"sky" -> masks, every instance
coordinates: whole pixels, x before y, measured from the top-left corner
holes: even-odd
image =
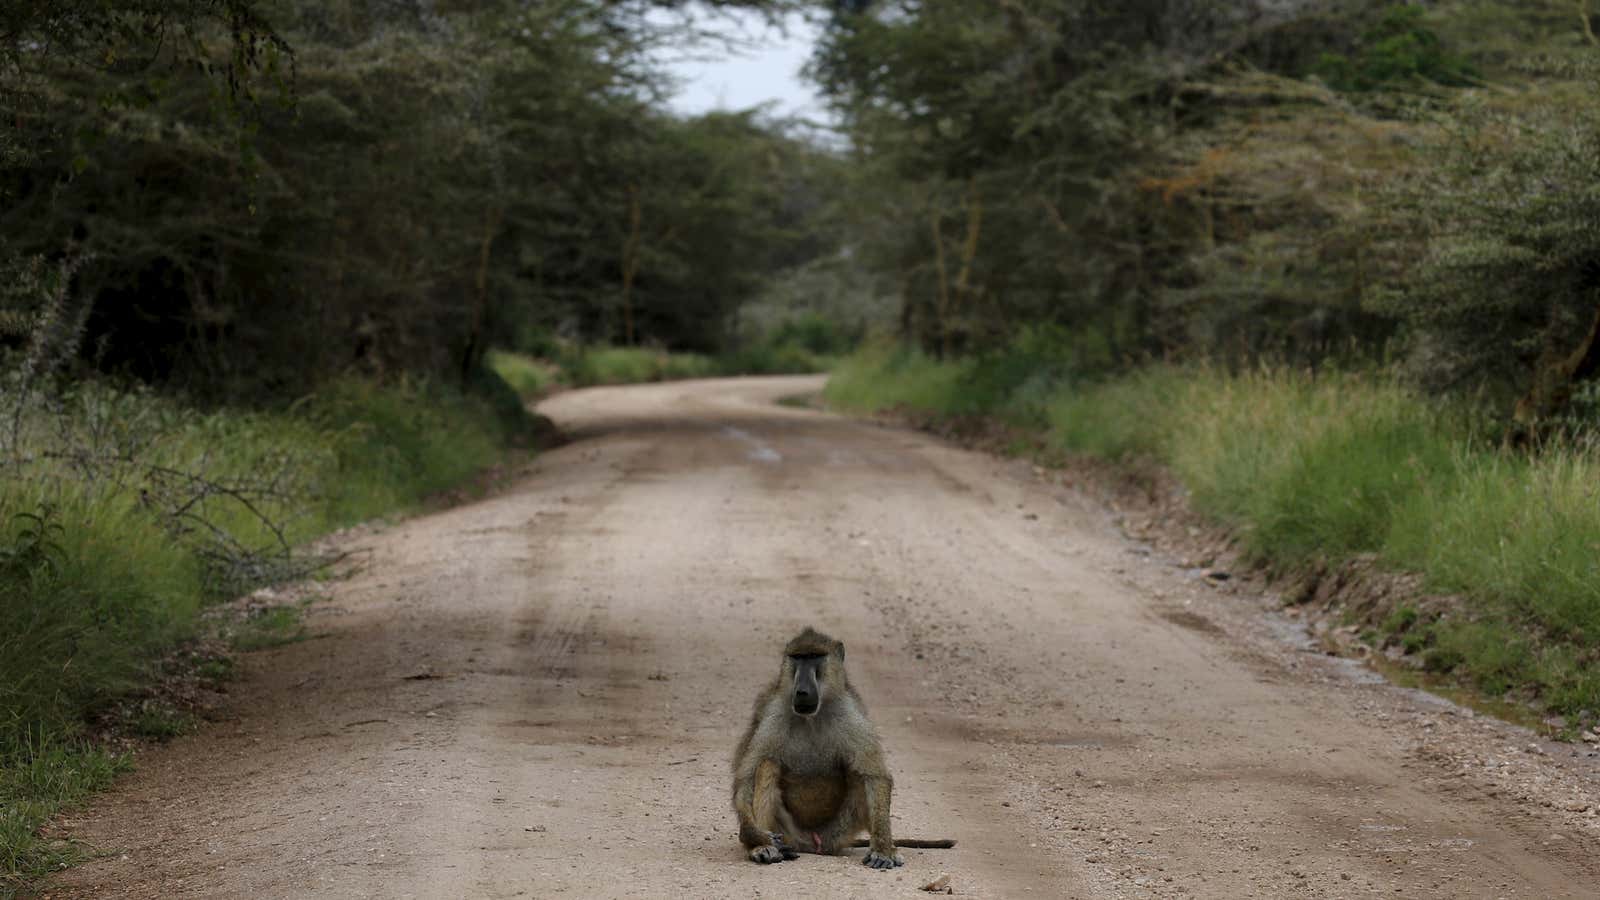
[[[759,16],[743,14],[704,21],[703,26],[741,38],[749,44],[736,56],[726,55],[721,48],[709,47],[700,50],[694,55],[713,58],[666,57],[666,68],[682,82],[682,89],[669,103],[675,111],[694,115],[717,109],[738,110],[775,100],[775,115],[800,115],[822,120],[827,116],[814,90],[800,77],[800,70],[807,60],[818,29],[796,15],[787,20],[787,34],[776,28],[768,28]]]

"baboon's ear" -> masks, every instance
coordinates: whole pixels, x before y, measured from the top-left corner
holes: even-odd
[[[836,645],[839,658],[842,663],[845,657],[845,645],[841,642],[837,642]]]

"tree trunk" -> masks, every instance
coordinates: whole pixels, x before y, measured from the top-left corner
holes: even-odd
[[[981,231],[983,207],[981,197],[978,191],[975,179],[969,179],[968,197],[965,204],[967,209],[967,230],[962,249],[961,266],[956,279],[954,294],[955,302],[964,308],[970,306],[967,301],[972,269],[978,248]]]
[[[639,263],[639,250],[642,215],[638,187],[630,183],[628,187],[629,201],[629,232],[623,248],[622,303],[624,322],[624,341],[627,346],[633,346],[635,342],[635,328],[632,301],[632,291]]]
[[[939,354],[941,358],[947,358],[949,351],[949,303],[950,295],[942,235],[941,216],[935,206],[930,224],[935,253],[936,270],[938,291],[937,310],[939,337]]]
[[[913,296],[911,288],[912,270],[905,267],[901,272],[899,285],[900,299],[899,332],[902,339],[907,340],[914,340],[916,336]]]
[[[1548,350],[1537,365],[1529,391],[1514,407],[1512,430],[1508,436],[1513,444],[1525,444],[1534,439],[1541,424],[1565,411],[1578,385],[1600,376],[1600,303],[1597,303],[1588,330],[1574,351],[1557,359],[1558,351]]]
[[[470,377],[483,350],[483,331],[488,302],[488,274],[492,245],[503,215],[499,208],[492,207],[486,211],[483,232],[480,243],[478,264],[475,276],[475,296],[470,327],[462,361],[462,377],[464,381]]]

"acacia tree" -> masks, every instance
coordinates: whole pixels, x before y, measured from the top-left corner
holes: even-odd
[[[39,75],[53,115],[26,121],[25,137],[39,148],[0,170],[0,186],[15,200],[0,211],[0,240],[23,256],[52,257],[69,247],[90,259],[74,271],[75,294],[91,305],[86,353],[101,366],[223,397],[293,395],[351,367],[381,374],[405,371],[472,377],[486,348],[521,331],[567,325],[589,340],[647,340],[708,351],[723,339],[730,310],[753,293],[765,270],[794,262],[785,204],[814,150],[749,115],[680,120],[659,111],[664,86],[650,50],[691,26],[645,15],[657,4],[590,0],[492,1],[438,5],[277,0],[265,4],[282,40],[296,47],[295,103],[253,105],[250,116],[214,114],[221,98],[214,80],[176,78],[130,103],[101,101],[130,93],[146,76],[63,57]],[[215,43],[196,47],[224,71],[231,51]],[[198,4],[220,15],[233,7]]]
[[[1144,299],[1161,241],[1150,237],[1162,224],[1139,195],[1132,173],[1170,126],[1172,86],[1186,62],[1222,30],[1209,3],[1107,4],[1069,0],[1036,0],[992,5],[941,2],[889,4],[834,16],[812,71],[847,121],[863,171],[896,176],[899,183],[883,197],[882,212],[899,227],[870,227],[871,257],[890,267],[903,303],[900,322],[910,335],[940,352],[992,346],[1028,323],[1053,322],[1069,326],[1081,339],[1080,352],[1101,362],[1151,351],[1160,337]]]
[[[149,104],[173,81],[197,71],[211,87],[219,106],[234,112],[255,102],[257,83],[265,76],[287,92],[293,53],[261,11],[259,0],[15,0],[0,7],[0,117],[8,126],[0,131],[0,209],[12,205],[23,194],[52,187],[52,183],[89,165],[89,151],[108,125],[104,111]],[[32,289],[39,282],[30,275],[46,263],[45,255],[24,253],[8,235],[0,235],[0,339],[26,343],[32,331],[50,324],[41,320],[59,291]],[[64,269],[75,270],[82,253],[70,244],[49,247],[50,257],[66,256]],[[96,82],[93,92],[72,89],[73,84],[87,79]]]
[[[1441,388],[1489,384],[1518,393],[1514,419],[1523,432],[1566,412],[1572,400],[1600,378],[1600,190],[1600,104],[1595,101],[1600,71],[1587,62],[1578,81],[1507,96],[1469,93],[1443,120],[1447,126],[1426,156],[1429,162],[1389,197],[1393,215],[1422,235],[1425,256],[1409,278],[1375,294],[1374,303],[1406,321],[1415,335],[1413,362],[1424,381]]]

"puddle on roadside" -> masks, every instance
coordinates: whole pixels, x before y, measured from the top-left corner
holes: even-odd
[[[1551,738],[1551,730],[1536,711],[1516,702],[1488,697],[1470,689],[1459,686],[1440,676],[1418,670],[1392,660],[1376,652],[1365,662],[1351,660],[1355,665],[1373,672],[1396,686],[1407,689],[1435,702],[1441,701],[1526,728],[1543,738]]]
[[[1226,633],[1223,629],[1212,621],[1204,616],[1188,610],[1178,609],[1169,609],[1157,612],[1163,619],[1184,628],[1208,634],[1220,635]]]
[[[743,429],[731,425],[722,427],[721,431],[725,435],[748,446],[747,457],[755,461],[771,464],[780,463],[784,457],[779,452],[756,437]]]

